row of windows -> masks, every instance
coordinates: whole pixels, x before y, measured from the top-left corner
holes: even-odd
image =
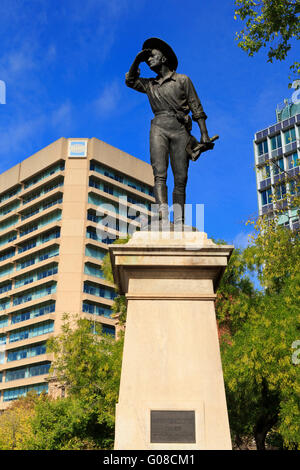
[[[12,272],[13,270],[13,265],[11,264],[9,264],[0,268],[0,277],[2,277],[6,276]]]
[[[35,288],[27,291],[26,294],[22,294],[13,298],[12,306],[13,305],[14,306],[23,304],[28,302],[45,296],[50,295],[56,292],[56,285],[55,283],[50,285],[38,287]],[[10,300],[9,298],[2,300],[0,304],[0,311],[8,309],[11,305]]]
[[[1,209],[0,210],[0,217],[1,217],[8,214],[9,213],[15,210],[19,207],[21,203],[20,200],[16,200],[6,205]]]
[[[65,163],[66,162],[62,161],[60,162],[55,164],[46,170],[40,173],[36,176],[32,177],[25,182],[24,185],[24,189],[26,189],[31,186],[56,173],[65,169]]]
[[[13,304],[14,306],[31,301],[44,296],[50,295],[56,292],[56,283],[55,283],[45,286],[40,286],[33,289],[28,290],[25,294],[18,295],[13,298]]]
[[[21,237],[27,234],[39,229],[48,224],[52,223],[52,222],[61,220],[61,211],[59,210],[52,213],[40,218],[39,220],[32,224],[30,224],[21,230],[20,229],[19,236]]]
[[[88,275],[94,276],[100,278],[104,278],[104,275],[102,269],[97,266],[90,263],[85,263],[84,269],[84,273]]]
[[[287,145],[295,141],[296,141],[296,131],[294,127],[283,132],[284,141],[285,145]],[[281,134],[278,134],[270,138],[270,147],[272,151],[282,147],[282,141]],[[264,154],[268,153],[268,143],[267,139],[257,144],[258,155],[260,156]]]
[[[0,294],[7,292],[12,289],[12,282],[8,282],[6,283],[1,285],[0,288]]]
[[[20,233],[20,237],[21,237],[55,221],[59,221],[61,218],[61,211],[57,211],[39,221],[37,224],[27,226],[27,228]],[[11,242],[17,239],[17,231],[13,231],[1,237],[0,238],[0,246]],[[26,249],[30,249],[32,247],[23,249],[23,246],[27,246],[28,244],[33,243],[33,239],[28,242],[24,245],[20,246],[18,252],[26,251]],[[47,242],[46,235],[42,235],[41,239],[43,243]],[[35,246],[37,245],[32,245]]]
[[[95,247],[91,245],[86,245],[85,250],[85,255],[91,257],[101,260],[103,259],[107,252],[99,248]]]
[[[26,212],[21,215],[21,221],[25,220],[36,214],[45,210],[54,205],[62,203],[62,198],[60,195],[58,198],[52,199],[47,201],[43,204]],[[19,221],[19,215],[15,215],[7,219],[0,223],[0,231],[4,230],[12,226],[17,224]],[[20,236],[22,236],[22,232],[20,232]],[[27,233],[29,232],[24,232]]]
[[[111,309],[98,304],[95,304],[90,302],[84,301],[82,306],[83,312],[93,314],[107,317],[111,317],[112,312]]]
[[[53,198],[44,202],[44,203],[36,207],[32,208],[28,211],[24,213],[21,215],[21,219],[22,221],[27,219],[38,213],[43,211],[57,204],[63,203],[62,202],[63,198],[62,197],[61,195],[57,197],[53,199]]]
[[[64,170],[64,161],[47,170],[39,175],[28,180],[28,182],[24,184],[24,190],[31,186],[35,184],[45,178],[59,171]],[[26,204],[32,200],[58,187],[63,185],[63,181],[61,179],[53,183],[50,183],[43,188],[23,198],[23,204]],[[18,194],[23,188],[19,185],[12,189],[11,189],[0,196],[0,204]],[[0,217],[14,210],[20,206],[20,200],[14,201],[10,204],[5,205],[0,211]]]
[[[17,236],[17,232],[15,231],[13,231],[1,237],[0,238],[0,246],[3,245],[4,245],[13,241],[16,240]]]
[[[10,332],[9,339],[9,343],[11,343],[38,336],[53,332],[54,330],[54,322],[52,321],[48,321],[43,323],[42,323],[28,327],[27,327]]]
[[[0,317],[0,328],[4,328],[4,327],[8,326],[8,318],[7,316],[4,316]]]
[[[116,294],[114,290],[107,287],[105,287],[90,283],[89,281],[85,281],[84,284],[83,292],[89,294],[94,295],[100,297],[107,298],[113,300],[116,296]]]
[[[132,204],[139,204],[146,208],[146,209],[151,210],[151,205],[150,203],[135,196],[132,196],[119,189],[108,184],[103,183],[99,180],[95,179],[94,177],[90,177],[89,182],[89,186],[103,191],[118,198],[127,197],[127,201]]]
[[[63,178],[59,178],[54,182],[52,182],[40,189],[31,193],[23,198],[23,205],[27,204],[33,200],[38,198],[51,191],[62,186],[63,186],[64,182]]]
[[[14,256],[15,254],[15,248],[9,248],[9,249],[2,252],[1,251],[0,258],[0,262],[10,258]]]
[[[66,162],[63,161],[56,163],[46,170],[43,171],[37,175],[28,179],[28,180],[23,183],[23,189],[26,189],[31,186],[54,174],[59,171],[63,171],[65,167],[65,163]],[[17,186],[7,191],[0,196],[0,203],[4,202],[4,201],[9,199],[17,194],[22,190],[22,186],[21,185],[17,185]]]
[[[13,226],[17,224],[19,220],[19,216],[15,215],[11,217],[6,219],[2,222],[0,224],[0,231],[6,230],[8,228]]]
[[[281,173],[285,170],[287,171],[296,167],[300,165],[300,159],[296,151],[295,153],[291,154],[284,159],[282,158],[278,159],[277,161],[273,163],[272,168],[273,174],[276,175]],[[263,168],[259,169],[260,180],[261,179],[262,180],[270,177],[271,172],[269,163],[268,165],[267,163]],[[285,164],[284,162],[285,159]]]
[[[37,357],[35,356],[46,354],[46,342],[35,345],[24,347],[10,351],[8,351],[7,356],[7,362],[10,362],[28,358],[31,357]]]
[[[59,246],[53,246],[55,247],[48,248],[45,250],[43,250],[36,254],[32,256],[26,258],[20,261],[16,264],[16,270],[20,270],[37,263],[56,256],[59,254]]]
[[[283,199],[286,195],[287,194],[286,185],[284,184],[279,184],[274,188],[274,192],[277,200]],[[270,187],[269,189],[262,191],[261,192],[261,199],[262,205],[264,205],[272,203],[272,190]],[[297,187],[297,185],[295,181],[290,181],[289,184],[290,190],[290,194],[293,195],[297,192],[299,193],[299,187]]]
[[[93,193],[89,193],[88,196],[88,203],[104,208],[104,210],[108,210],[114,214],[118,214],[124,217],[127,217],[127,209],[126,205],[122,204],[118,204],[112,201],[105,200],[104,198],[98,195]]]
[[[58,270],[58,268],[57,264],[55,264],[48,266],[40,269],[40,270],[35,271],[25,275],[15,280],[14,287],[18,288],[22,286],[27,285],[38,280],[40,280],[53,275],[57,274]]]
[[[86,236],[87,238],[95,240],[106,244],[110,244],[114,242],[116,240],[116,236],[114,237],[110,236],[105,232],[103,232],[103,234],[97,233],[96,229],[93,227],[87,227]]]
[[[108,227],[112,229],[123,233],[127,233],[128,231],[128,225],[126,221],[121,221],[114,216],[102,215],[96,215],[95,211],[91,210],[89,210],[87,215],[87,219],[96,223],[102,223],[103,225]]]
[[[90,165],[90,169],[91,171],[95,171],[105,176],[115,180],[126,185],[142,192],[149,195],[153,196],[153,192],[152,188],[147,185],[141,183],[137,181],[119,173],[111,169],[106,168],[102,166],[95,162],[91,162]]]
[[[37,392],[39,394],[43,392],[48,394],[48,383],[44,383],[40,384],[37,384],[28,386],[20,387],[4,390],[3,395],[3,401],[11,401],[16,399],[22,396],[25,396],[28,392],[33,390]]]
[[[60,228],[55,229],[51,230],[48,232],[32,239],[30,241],[26,242],[18,247],[18,253],[22,253],[42,244],[46,243],[49,241],[60,237]]]
[[[5,382],[7,382],[21,379],[28,378],[40,375],[46,374],[49,372],[50,366],[51,365],[48,361],[48,363],[36,364],[38,365],[24,367],[16,369],[8,370],[6,371],[5,378]]]
[[[11,189],[8,191],[4,193],[0,196],[0,204],[6,200],[7,200],[19,193],[21,190],[22,189],[21,186],[16,186],[16,187]]]
[[[0,306],[0,311],[3,310],[5,310],[10,307],[10,303],[9,299],[4,299],[6,300],[1,301]]]
[[[51,301],[41,306],[34,307],[27,309],[25,309],[20,312],[16,313],[11,316],[11,324],[15,324],[18,323],[34,318],[55,312],[55,301]]]

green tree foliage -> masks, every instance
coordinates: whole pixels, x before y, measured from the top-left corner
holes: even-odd
[[[253,283],[250,279],[248,269],[249,264],[243,254],[243,250],[235,248],[233,252],[221,281],[217,292],[216,307],[216,313],[221,340],[230,341],[233,334],[242,326],[256,306],[257,293],[254,287]],[[226,242],[218,242],[223,244]]]
[[[285,448],[296,448],[300,446],[300,381],[300,367],[292,362],[293,343],[300,338],[300,239],[293,232],[261,217],[255,226],[252,244],[244,251],[244,258],[250,266],[256,268],[264,291],[257,294],[256,307],[248,316],[247,320],[232,338],[230,345],[224,345],[222,355],[231,430],[235,441],[244,436],[254,436],[258,449],[264,449],[266,437],[273,430],[279,434]]]
[[[19,450],[26,449],[26,440],[32,435],[31,420],[35,411],[35,406],[38,400],[38,395],[34,392],[29,392],[26,397],[21,397],[12,403],[9,408],[0,415],[0,450]]]
[[[92,409],[97,409],[99,413],[98,421],[112,429],[114,424],[115,405],[117,401],[119,385],[123,344],[123,335],[116,341],[114,337],[102,334],[101,326],[96,321],[93,325],[89,320],[79,317],[75,318],[75,328],[72,319],[66,314],[64,321],[61,334],[50,339],[48,343],[48,351],[54,353],[54,360],[51,367],[52,374],[58,382],[66,387],[68,395],[81,400]]]
[[[47,396],[39,398],[35,406],[34,413],[30,421],[30,432],[23,438],[23,448],[27,450],[85,450],[102,449],[110,446],[111,438],[111,432],[109,428],[99,423],[97,409],[93,409],[83,400],[72,396],[59,399],[52,399]]]
[[[292,46],[290,41],[300,39],[300,24],[299,20],[300,8],[299,0],[235,0],[235,20],[238,17],[245,22],[245,26],[237,35],[238,45],[251,56],[258,52],[262,48],[269,46],[268,55],[268,61],[271,62],[275,59],[280,61],[285,59]],[[296,75],[300,75],[300,62],[295,62],[291,67],[292,72]]]

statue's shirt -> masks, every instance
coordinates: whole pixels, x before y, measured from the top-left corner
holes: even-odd
[[[137,91],[147,94],[153,113],[156,114],[162,111],[172,111],[186,115],[191,111],[193,120],[206,119],[206,115],[203,109],[202,105],[190,78],[183,74],[179,74],[175,72],[169,72],[164,78],[144,78],[137,76],[131,76],[127,72],[125,81],[127,86],[136,90]]]

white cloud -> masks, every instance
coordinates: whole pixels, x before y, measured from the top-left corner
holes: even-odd
[[[97,113],[103,115],[101,116],[105,118],[106,115],[110,115],[117,110],[120,102],[121,92],[120,85],[116,79],[110,83],[105,85],[101,92],[99,96],[94,102],[94,107]]]
[[[232,243],[236,248],[240,248],[243,249],[247,247],[249,243],[249,234],[244,232],[239,232],[234,238]]]
[[[65,128],[69,128],[71,124],[72,116],[72,108],[71,103],[67,102],[62,104],[56,109],[52,112],[51,121],[52,126],[55,128],[59,128],[59,130],[62,126]]]

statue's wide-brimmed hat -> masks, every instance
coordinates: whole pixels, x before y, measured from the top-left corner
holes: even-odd
[[[167,43],[162,40],[158,38],[150,38],[145,41],[143,45],[143,49],[156,49],[162,52],[163,54],[167,59],[169,67],[174,71],[177,69],[178,65],[178,60],[173,50]]]

